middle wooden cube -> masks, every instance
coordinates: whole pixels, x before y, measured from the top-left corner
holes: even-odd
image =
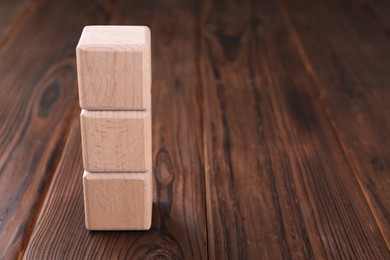
[[[151,135],[151,114],[149,110],[145,111],[92,111],[82,110],[80,117],[81,125],[83,160],[84,168],[90,172],[145,172],[151,170],[152,166]]]

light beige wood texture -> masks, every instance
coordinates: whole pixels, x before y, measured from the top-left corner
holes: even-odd
[[[143,173],[90,173],[84,170],[83,182],[85,214],[86,224],[87,229],[92,230],[149,230],[151,225],[152,205],[153,196],[152,191],[152,175],[150,171]]]
[[[149,109],[151,104],[151,65],[150,32],[149,28],[145,26],[86,26],[83,31],[76,49],[79,92],[80,105],[82,109],[93,110],[138,110]]]
[[[152,155],[151,132],[151,114],[149,110],[145,111],[92,111],[82,110],[80,117],[81,125],[82,147],[84,168],[90,172],[142,172],[152,170]]]

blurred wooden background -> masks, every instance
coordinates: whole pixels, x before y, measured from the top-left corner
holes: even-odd
[[[110,259],[160,258],[175,259],[299,259],[305,258],[390,259],[390,2],[386,0],[272,0],[268,1],[192,0],[82,0],[0,0],[0,259]],[[148,25],[152,32],[153,72],[153,123],[154,201],[152,229],[147,232],[89,232],[84,227],[84,213],[82,197],[82,168],[75,56],[75,48],[83,26],[92,24]]]

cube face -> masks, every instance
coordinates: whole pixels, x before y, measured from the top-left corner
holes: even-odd
[[[151,225],[152,203],[153,198],[152,189],[152,183],[151,172],[141,173],[90,173],[85,170],[83,178],[84,201],[86,221],[86,228],[92,230],[145,230],[149,229]]]
[[[80,117],[81,122],[83,161],[85,169],[90,172],[146,172],[152,168],[151,126],[151,115],[149,111],[90,111],[82,110]]]
[[[150,40],[150,30],[144,26],[87,26],[84,29],[78,45],[76,49],[80,104],[81,108],[91,110],[142,110],[150,108],[151,96],[151,63]]]

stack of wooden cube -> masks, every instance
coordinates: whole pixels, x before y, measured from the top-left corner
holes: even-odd
[[[80,117],[84,171],[83,181],[86,227],[91,230],[145,230],[151,227],[152,201],[152,164],[151,123],[151,62],[150,29],[144,26],[86,26],[83,31],[76,50],[80,105],[82,109]]]

